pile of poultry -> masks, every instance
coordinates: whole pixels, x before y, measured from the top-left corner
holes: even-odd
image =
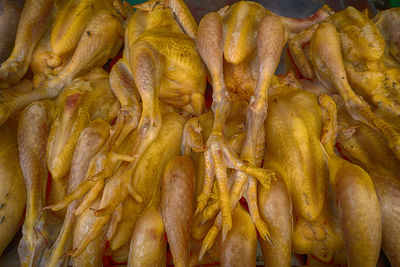
[[[382,249],[392,266],[400,265],[400,9],[389,9],[370,19],[368,13],[351,7],[335,13],[326,5],[306,19],[282,17],[251,1],[241,1],[205,15],[198,26],[183,0],[151,0],[135,6],[116,0],[26,0],[20,15],[13,50],[0,52],[9,56],[0,67],[0,256],[22,224],[22,238],[17,245],[21,266],[100,266],[123,262],[130,266],[192,266],[215,263],[225,266],[255,266],[257,245],[259,240],[265,266],[292,266],[291,254],[300,254],[327,265],[376,266]],[[283,52],[288,73],[278,76],[274,74]],[[207,81],[212,87],[212,104],[205,98]]]

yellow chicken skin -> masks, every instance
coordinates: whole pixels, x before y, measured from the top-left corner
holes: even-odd
[[[320,25],[316,25],[292,39],[289,45],[293,58],[305,77],[316,77],[318,81],[328,88],[330,88],[339,93],[344,100],[348,111],[354,119],[358,120],[376,129],[382,133],[388,141],[390,147],[398,158],[400,158],[400,132],[391,125],[383,120],[373,113],[368,103],[361,97],[355,94],[347,78],[354,74],[348,71],[346,75],[345,63],[346,61],[346,46],[342,45],[340,31],[338,32],[333,24],[329,22],[321,22]],[[370,56],[373,57],[377,54],[373,52],[385,45],[382,37],[381,42],[371,44],[371,51],[366,48],[370,47],[366,44],[364,48],[370,53],[363,53],[366,57]],[[312,65],[310,64],[301,48],[301,44],[311,39],[310,50]],[[371,21],[370,28],[375,27],[374,33],[379,34],[378,31]],[[349,8],[345,10],[350,10],[351,14],[359,12]],[[395,97],[390,97],[393,101],[397,101]],[[371,82],[365,82],[364,85],[371,84]],[[392,69],[398,72],[398,67]],[[359,16],[364,16],[360,12]],[[382,62],[377,58],[377,62]],[[397,90],[391,90],[392,93]],[[357,51],[360,49],[352,49]]]
[[[9,58],[0,65],[0,88],[6,88],[19,82],[25,74],[31,62],[32,54],[37,45],[44,34],[51,20],[51,11],[54,4],[54,0],[27,0],[21,13],[16,36],[14,47]]]
[[[81,1],[73,0],[67,1],[60,1],[56,3],[56,10],[53,23],[39,43],[32,56],[31,68],[34,74],[33,78],[36,88],[45,80],[54,75],[57,75],[66,65],[70,59],[86,27],[97,14],[102,10],[113,11],[112,1],[108,0],[97,1],[89,0]],[[91,31],[86,31],[86,34],[91,34]],[[119,44],[114,49],[119,50]]]
[[[296,88],[281,88],[279,92],[271,96],[269,103],[268,115],[265,123],[266,131],[266,156],[264,160],[264,166],[273,169],[281,179],[283,179],[288,187],[291,197],[294,210],[301,216],[308,220],[313,221],[320,217],[324,205],[328,179],[328,172],[319,142],[322,128],[322,115],[316,95]]]
[[[79,137],[72,159],[68,180],[68,192],[71,192],[83,181],[91,159],[100,149],[108,138],[110,130],[110,127],[108,123],[101,119],[96,119],[89,124],[82,132]],[[52,266],[59,266],[68,262],[69,258],[64,255],[66,253],[72,248],[72,234],[74,230],[76,219],[75,215],[73,214],[76,207],[81,203],[77,200],[68,206],[68,207],[60,233],[54,243],[49,247],[48,247],[41,260],[41,264],[49,267]]]
[[[215,117],[212,131],[206,143],[207,148],[204,154],[206,165],[206,177],[202,191],[198,198],[196,214],[202,212],[205,207],[215,180],[221,212],[204,242],[203,253],[210,248],[218,233],[221,229],[223,238],[231,226],[230,212],[244,194],[248,202],[251,215],[262,238],[268,239],[269,235],[266,225],[260,218],[257,203],[257,180],[267,187],[274,175],[268,170],[260,168],[264,141],[257,143],[257,138],[262,135],[264,130],[262,125],[266,115],[268,88],[279,59],[282,49],[287,38],[296,32],[298,32],[327,17],[329,13],[322,9],[313,16],[303,20],[299,20],[277,16],[259,4],[251,1],[241,1],[229,7],[225,7],[218,11],[207,14],[200,23],[197,39],[197,47],[211,75],[213,87],[213,101],[212,108]],[[231,103],[238,100],[249,101],[247,122],[248,128],[241,153],[234,153],[224,137],[225,123]],[[230,189],[228,188],[229,180],[226,174],[227,169],[235,169],[236,173]]]
[[[319,100],[323,113],[324,126],[321,141],[323,145],[329,169],[329,176],[335,197],[341,228],[346,245],[347,257],[347,262],[349,266],[376,266],[378,260],[381,244],[382,232],[382,228],[380,207],[374,186],[367,172],[360,167],[345,160],[337,156],[334,151],[334,145],[336,141],[337,131],[337,113],[336,106],[332,99],[326,95],[320,95]]]
[[[24,214],[24,210],[26,203],[26,191],[20,165],[20,160],[18,156],[17,135],[18,124],[16,118],[11,118],[7,123],[0,128],[0,152],[0,184],[1,182],[0,191],[0,255],[1,255],[17,231]]]
[[[141,50],[148,49],[149,52],[159,55],[161,61],[157,63],[160,69],[160,77],[156,79],[159,84],[159,98],[166,103],[191,114],[200,115],[204,107],[204,94],[206,82],[205,75],[205,69],[195,46],[193,38],[197,30],[197,26],[190,14],[184,12],[187,8],[182,0],[176,1],[150,1],[134,7],[139,9],[130,17],[125,34],[125,42],[126,46],[123,58],[120,62],[124,64],[124,68],[129,72],[134,73],[133,67],[135,54]],[[185,20],[186,15],[192,18]]]
[[[400,65],[389,56],[385,50],[386,49],[385,40],[379,31],[377,26],[364,14],[352,7],[348,8],[329,17],[325,21],[330,23],[335,26],[341,41],[341,47],[345,69],[351,86],[357,94],[361,96],[367,101],[384,110],[390,111],[398,115],[400,114],[400,106],[399,81]],[[316,26],[307,32],[303,33],[292,41],[291,50],[293,58],[300,69],[303,76],[310,79],[314,77],[311,67],[307,61],[305,54],[299,55],[298,50],[302,50],[299,45],[310,39],[306,37],[316,30]]]
[[[338,107],[338,118],[339,128],[338,141],[343,153],[352,160],[367,170],[375,186],[376,192],[379,200],[382,219],[382,248],[392,265],[397,267],[400,263],[400,243],[397,237],[400,230],[398,222],[400,216],[399,209],[400,184],[399,175],[400,164],[387,145],[386,141],[379,133],[368,127],[353,120],[350,115],[346,112],[340,99],[335,99]]]
[[[90,121],[99,118],[103,119],[109,123],[114,119],[120,106],[117,100],[110,89],[108,82],[108,75],[104,70],[100,69],[94,69],[86,75],[74,80],[59,96],[56,101],[57,108],[55,112],[55,118],[50,131],[47,146],[47,163],[48,169],[52,176],[52,181],[48,204],[54,204],[61,200],[67,194],[68,182],[68,173],[71,166],[73,154],[80,135],[84,128],[88,125]],[[65,210],[57,215],[64,216]]]
[[[258,213],[256,190],[257,182],[255,178],[259,179],[263,185],[267,185],[272,176],[270,171],[255,167],[261,164],[263,141],[257,148],[258,134],[263,135],[263,128],[261,126],[266,115],[266,107],[264,103],[267,97],[269,84],[273,73],[277,65],[280,53],[284,43],[284,31],[283,24],[274,16],[266,16],[258,26],[257,48],[261,63],[259,64],[260,72],[264,75],[259,75],[254,99],[249,103],[247,116],[248,130],[242,151],[243,162],[232,149],[224,135],[226,120],[229,114],[231,100],[225,86],[223,72],[223,42],[224,38],[222,18],[219,13],[213,12],[206,15],[200,23],[197,40],[198,49],[211,74],[213,82],[213,100],[212,109],[214,113],[214,120],[211,133],[206,143],[207,149],[204,154],[206,166],[206,175],[202,193],[198,196],[196,213],[201,212],[207,203],[215,177],[219,198],[221,212],[205,239],[199,257],[201,258],[212,245],[221,229],[223,240],[232,225],[231,218],[231,209],[235,207],[237,201],[241,198],[244,187],[248,180],[251,185],[248,190],[247,199],[252,198],[250,208],[257,227],[263,238],[268,238],[269,235],[265,225],[261,220]],[[232,193],[229,197],[227,167],[237,170],[235,183],[232,187]]]
[[[23,5],[23,1],[8,0],[4,0],[2,3],[2,9],[0,13],[0,56],[0,63],[4,62],[9,56],[13,48],[17,31],[19,18]]]
[[[45,158],[46,152],[47,139],[54,116],[55,105],[52,101],[46,100],[44,101],[34,102],[24,109],[20,117],[18,129],[18,145],[22,171],[23,171],[27,195],[27,206],[24,224],[22,230],[23,236],[19,244],[18,250],[21,266],[37,266],[50,240],[48,228],[48,213],[42,210],[46,204],[46,193],[48,173],[47,166]]]
[[[51,99],[57,97],[62,91],[68,85],[77,77],[89,71],[94,67],[104,65],[109,58],[113,57],[118,50],[121,43],[119,36],[122,30],[120,19],[115,15],[113,11],[107,10],[101,10],[94,16],[85,28],[74,52],[67,64],[58,74],[53,76],[41,83],[39,87],[29,92],[17,96],[5,102],[0,104],[0,124],[4,122],[8,117],[16,111],[23,108],[33,101],[44,99]]]
[[[294,61],[304,77],[318,81],[324,86],[340,94],[344,100],[349,113],[356,119],[380,131],[388,141],[390,147],[400,159],[400,134],[398,130],[375,115],[368,104],[364,99],[374,104],[380,109],[387,110],[398,115],[400,97],[398,88],[399,64],[385,54],[385,43],[376,26],[365,15],[353,8],[350,7],[333,15],[323,22],[303,32],[292,39],[289,44],[290,51]],[[308,40],[310,44],[308,58],[302,47]]]
[[[159,101],[163,101],[163,82],[171,67],[176,67],[184,73],[183,69],[189,66],[189,73],[196,75],[195,83],[197,92],[190,92],[191,98],[184,107],[177,107],[189,113],[199,114],[202,110],[204,101],[205,71],[192,40],[184,34],[179,25],[174,19],[172,11],[162,5],[167,4],[176,12],[177,17],[189,15],[178,13],[185,4],[181,1],[172,1],[167,3],[162,3],[148,7],[149,3],[135,7],[150,11],[139,11],[131,16],[126,32],[126,44],[123,57],[112,70],[110,83],[114,92],[123,106],[124,112],[120,113],[119,118],[126,117],[111,135],[103,158],[95,157],[87,175],[91,179],[81,185],[56,208],[58,209],[73,200],[82,196],[87,192],[85,198],[75,213],[77,215],[89,207],[92,202],[104,187],[99,208],[95,212],[97,219],[94,226],[85,239],[75,251],[73,256],[77,256],[90,240],[96,239],[97,231],[111,219],[111,224],[107,236],[109,240],[115,236],[119,241],[111,241],[111,249],[117,249],[126,243],[126,236],[122,237],[120,233],[131,230],[137,218],[127,223],[127,228],[116,227],[119,220],[112,223],[114,218],[121,218],[121,223],[125,221],[122,212],[122,204],[129,194],[137,203],[134,208],[141,212],[147,203],[149,195],[145,198],[134,189],[133,185],[142,181],[132,177],[139,167],[139,163],[153,143],[157,140],[164,123],[161,114],[163,108]],[[123,154],[116,153],[108,148],[121,144],[123,140],[137,125],[136,136],[130,149]],[[148,16],[148,19],[140,20],[136,16]],[[142,105],[141,109],[137,98],[140,94]],[[119,161],[123,161],[115,171],[114,168]],[[188,32],[193,29],[191,23]],[[173,84],[168,90],[174,90]],[[148,28],[144,30],[140,25]],[[186,30],[185,23],[182,27]],[[181,47],[185,53],[181,53]],[[157,31],[164,28],[162,32]]]

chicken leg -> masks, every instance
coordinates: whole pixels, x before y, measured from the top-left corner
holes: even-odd
[[[275,16],[266,16],[260,22],[258,27],[257,44],[257,52],[259,59],[259,74],[255,91],[255,95],[251,99],[248,107],[247,116],[247,133],[241,153],[241,160],[255,166],[260,166],[264,152],[264,144],[260,145],[259,138],[264,139],[264,122],[267,115],[268,102],[268,89],[270,85],[272,76],[277,66],[284,43],[285,36],[283,24]],[[257,180],[243,172],[238,172],[234,177],[234,183],[230,191],[230,207],[234,208],[241,197],[244,187],[247,181],[247,191],[246,196],[249,206],[249,210],[253,221],[262,238],[269,240],[269,233],[266,225],[261,219],[258,208],[257,193]],[[200,255],[201,256],[211,247],[221,226],[220,217],[217,217],[215,224],[205,238]],[[269,179],[262,181],[263,186],[269,187],[270,183]],[[271,172],[270,177],[271,180],[273,176]],[[223,231],[223,236],[227,233]],[[222,217],[224,211],[222,209]]]
[[[49,240],[47,225],[47,216],[46,211],[40,210],[44,207],[46,200],[47,176],[47,166],[45,158],[47,139],[54,113],[54,105],[51,101],[33,102],[22,112],[19,124],[18,140],[21,165],[27,190],[27,208],[25,221],[23,227],[23,236],[19,244],[18,250],[21,266],[38,266],[40,260],[48,244]]]
[[[46,30],[50,21],[52,7],[53,9],[54,0],[27,0],[21,13],[14,47],[13,51],[7,60],[0,65],[0,88],[6,88],[18,82],[25,74],[30,64],[32,55],[33,52]]]
[[[119,35],[121,31],[121,23],[115,15],[108,11],[102,10],[90,22],[83,33],[76,49],[71,59],[68,64],[58,75],[51,78],[45,82],[38,88],[30,92],[13,98],[6,102],[0,104],[0,125],[13,113],[17,110],[23,108],[30,103],[37,100],[54,98],[77,76],[89,70],[96,65],[103,65],[113,54],[119,46]]]
[[[206,15],[200,23],[197,38],[197,44],[199,52],[211,74],[213,83],[213,100],[212,109],[214,113],[214,120],[212,130],[206,144],[207,148],[204,154],[206,165],[206,175],[202,192],[198,197],[198,204],[196,214],[203,210],[210,195],[215,174],[220,200],[220,205],[222,213],[222,230],[224,238],[232,225],[231,212],[228,189],[228,177],[226,171],[227,167],[242,171],[251,175],[256,178],[265,182],[270,179],[270,173],[263,169],[255,167],[240,160],[239,158],[232,150],[224,136],[225,123],[230,110],[230,103],[229,94],[225,87],[223,75],[223,34],[222,19],[218,13],[213,12]]]
[[[327,87],[331,86],[337,90],[344,100],[348,111],[354,119],[358,120],[380,131],[388,141],[389,146],[393,151],[398,159],[400,159],[400,133],[390,125],[375,115],[371,110],[370,106],[361,97],[357,96],[349,85],[343,63],[342,57],[340,40],[337,32],[335,28],[332,24],[326,22],[322,22],[311,38],[311,44],[312,60],[317,77]]]

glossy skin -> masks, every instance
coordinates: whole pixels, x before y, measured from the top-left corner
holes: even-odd
[[[117,249],[128,242],[126,232],[131,233],[137,217],[151,199],[153,190],[148,188],[146,178],[136,177],[134,173],[142,168],[139,164],[151,147],[159,145],[164,146],[168,137],[182,138],[177,133],[178,127],[168,135],[159,136],[163,128],[171,126],[172,122],[164,122],[161,115],[163,107],[159,102],[162,98],[163,88],[170,69],[174,66],[180,69],[189,66],[198,66],[187,71],[192,74],[197,71],[195,80],[199,85],[206,83],[202,79],[202,73],[205,74],[202,64],[195,50],[193,41],[183,33],[168,7],[173,9],[185,31],[190,32],[196,27],[186,21],[187,15],[182,1],[168,1],[155,4],[150,2],[135,7],[141,10],[131,16],[127,26],[124,55],[112,70],[110,81],[113,90],[123,107],[117,119],[117,124],[108,141],[106,149],[101,151],[92,161],[87,177],[91,179],[80,185],[78,189],[64,200],[65,204],[88,193],[76,212],[77,215],[87,209],[98,194],[103,194],[99,207],[95,212],[97,218],[90,232],[88,232],[84,240],[76,249],[73,256],[77,256],[87,244],[97,236],[99,229],[111,220],[110,228],[107,235],[112,249]],[[181,109],[190,113],[200,113],[203,107],[203,98],[202,94],[194,93],[196,101]],[[135,138],[130,148],[124,153],[117,153],[118,149],[124,140],[137,127]],[[137,203],[127,204],[125,208],[136,210],[124,215],[135,219],[126,221],[122,211],[122,205],[129,194]],[[171,150],[170,154],[157,154],[161,163],[169,159],[169,155],[175,155],[175,150]],[[183,119],[177,115],[176,123],[180,126]],[[114,168],[119,161],[122,162],[114,172]],[[139,105],[138,95],[140,95],[142,110]],[[185,52],[181,54],[180,49],[182,44]],[[195,87],[202,93],[205,88]],[[161,45],[161,41],[166,42],[167,46]],[[165,29],[160,35],[158,29]],[[135,188],[135,184],[141,184],[139,188]],[[144,195],[138,192],[140,188]],[[116,227],[120,220],[120,227]]]
[[[398,130],[375,115],[366,100],[375,105],[380,109],[387,110],[395,114],[399,112],[399,97],[397,93],[399,66],[396,62],[385,54],[385,43],[376,26],[364,14],[350,7],[329,17],[326,21],[314,26],[295,37],[290,41],[289,46],[293,59],[304,77],[316,80],[326,87],[340,94],[345,101],[348,112],[356,119],[380,131],[388,141],[391,148],[400,159],[400,134]],[[310,41],[309,58],[302,47],[308,41]]]
[[[31,68],[34,74],[33,78],[36,88],[44,81],[54,75],[57,75],[66,66],[78,44],[86,27],[97,14],[102,10],[113,10],[112,0],[106,0],[99,1],[87,0],[81,1],[73,0],[70,0],[56,3],[57,9],[54,11],[52,24],[43,37],[34,51],[32,57]]]
[[[221,247],[221,266],[255,266],[256,257],[257,241],[257,233],[253,222],[249,214],[248,214],[239,203],[235,208],[232,213],[233,225]]]

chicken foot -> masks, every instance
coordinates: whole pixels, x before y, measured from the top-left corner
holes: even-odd
[[[206,143],[207,148],[204,154],[206,165],[206,175],[202,191],[197,200],[197,209],[195,215],[203,210],[210,195],[215,175],[218,189],[222,214],[222,230],[224,238],[232,225],[231,212],[228,189],[228,177],[226,171],[227,167],[245,172],[264,182],[270,179],[269,172],[263,169],[255,167],[240,160],[238,156],[232,150],[224,136],[225,123],[230,111],[230,101],[228,92],[225,86],[223,75],[223,30],[222,19],[218,13],[213,12],[206,15],[200,23],[197,38],[197,44],[199,52],[211,74],[213,83],[213,100],[212,109],[214,113],[214,120],[211,133]]]
[[[68,192],[73,192],[76,187],[84,180],[85,176],[84,176],[88,168],[90,160],[106,141],[110,131],[110,126],[105,121],[98,119],[90,123],[88,127],[83,130],[79,138],[73,157],[68,183]],[[51,248],[46,251],[41,261],[41,265],[48,266],[62,266],[68,258],[63,257],[65,252],[71,249],[72,245],[72,235],[76,220],[74,213],[75,208],[80,204],[80,200],[76,200],[69,205],[66,214],[60,234]]]
[[[283,25],[279,19],[273,16],[266,16],[260,22],[258,27],[257,44],[257,52],[259,59],[259,73],[254,95],[251,99],[248,107],[247,116],[247,123],[248,125],[246,137],[240,156],[243,161],[255,166],[260,166],[264,152],[264,142],[260,143],[259,138],[264,141],[264,122],[267,115],[268,103],[268,89],[270,85],[272,76],[277,66],[285,41],[285,33]],[[249,210],[253,221],[262,238],[268,240],[272,243],[269,237],[269,232],[266,225],[262,220],[259,213],[257,197],[257,180],[244,172],[238,171],[234,177],[234,183],[230,191],[230,202],[231,208],[234,208],[241,197],[244,186],[247,181],[247,189],[246,196],[249,206]],[[200,254],[200,258],[211,247],[221,226],[221,218],[218,216],[212,228],[205,238]],[[261,184],[268,188],[275,174],[270,173],[270,179]]]
[[[158,100],[159,82],[161,73],[160,66],[162,66],[162,57],[145,43],[138,42],[131,52],[133,76],[142,100],[143,108],[137,131],[137,135],[132,149],[128,155],[130,157],[127,162],[123,162],[116,171],[109,179],[105,185],[101,201],[98,209],[93,212],[96,217],[93,226],[79,245],[74,251],[72,255],[74,257],[80,254],[89,242],[96,238],[97,231],[110,220],[111,215],[114,211],[128,195],[141,204],[143,198],[132,188],[132,175],[141,157],[149,146],[156,138],[161,127],[161,114]],[[94,180],[95,184],[85,197],[87,197],[95,199],[104,185],[104,179],[97,180],[99,181]],[[86,205],[91,203],[85,200],[81,203]]]

